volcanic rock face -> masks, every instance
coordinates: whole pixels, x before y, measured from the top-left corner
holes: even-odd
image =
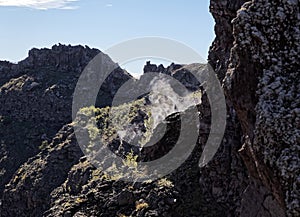
[[[256,1],[252,4],[248,4],[240,11],[234,22],[234,34],[236,38],[236,45],[232,52],[232,65],[229,70],[227,88],[238,111],[242,122],[246,122],[244,130],[249,139],[245,145],[245,150],[251,151],[252,162],[257,163],[257,174],[263,182],[274,194],[278,201],[284,205],[290,215],[300,215],[299,196],[299,170],[300,160],[299,156],[300,126],[300,115],[299,111],[300,105],[300,73],[300,65],[298,60],[300,49],[300,14],[298,1],[285,1],[278,3],[271,1]],[[238,97],[245,98],[249,105],[245,109],[245,104],[241,106],[241,102],[234,93],[245,82],[237,78],[241,74],[247,78],[255,76],[257,80],[248,80],[248,91]],[[248,67],[249,72],[245,74],[245,67]],[[250,95],[250,99],[243,96]],[[247,56],[242,55],[247,51]]]
[[[173,78],[177,80],[183,85],[187,88],[188,91],[195,91],[199,90],[201,85],[199,81],[195,77],[192,72],[192,68],[195,67],[201,67],[203,71],[205,70],[206,66],[206,64],[196,64],[184,65],[176,64],[172,63],[171,65],[166,68],[162,65],[162,64],[158,66],[156,64],[152,64],[149,60],[144,67],[144,75],[141,76],[141,79],[145,74],[150,73],[164,74],[170,76],[170,78]],[[201,70],[197,70],[199,74],[200,72],[201,74]]]
[[[230,51],[233,46],[234,37],[232,33],[233,27],[231,22],[236,16],[237,12],[241,7],[247,0],[223,0],[219,1],[215,0],[210,0],[210,11],[214,18],[216,23],[215,27],[215,31],[216,37],[209,51],[209,64],[213,67],[219,78],[221,81],[224,77],[229,63]]]
[[[88,216],[92,215],[105,216],[127,215],[140,216],[221,216],[225,213],[229,215],[236,213],[237,203],[227,202],[226,192],[233,183],[237,183],[230,191],[233,197],[238,197],[245,188],[245,183],[237,181],[247,178],[244,168],[239,162],[226,163],[226,169],[219,173],[220,164],[218,160],[214,161],[199,174],[198,162],[202,151],[209,134],[210,116],[209,104],[204,92],[203,103],[198,107],[200,123],[199,140],[193,153],[183,165],[164,179],[147,183],[126,183],[115,180],[91,165],[86,158],[81,158],[82,154],[74,135],[71,125],[66,125],[54,136],[42,135],[44,142],[37,142],[41,151],[29,159],[10,177],[6,176],[9,182],[5,187],[1,202],[1,216]],[[166,118],[168,125],[168,130],[158,146],[144,152],[147,157],[165,155],[177,141],[181,117],[182,112],[173,114]],[[221,157],[222,155],[231,156],[231,141],[235,139],[236,130],[233,126],[227,129],[226,137],[217,156]],[[190,70],[203,70],[201,66],[192,65],[178,68],[173,75],[179,74],[182,82],[189,78]],[[225,185],[224,190],[220,191],[221,174],[228,177],[233,176]],[[44,83],[32,81],[29,86],[30,90],[38,92],[40,86]],[[24,82],[24,78],[19,78],[22,83],[18,85],[10,85],[9,88],[20,88]],[[14,127],[7,128],[7,135],[11,133]],[[196,120],[187,119],[187,124],[191,123]],[[5,167],[10,171],[14,171],[14,167]],[[222,195],[220,200],[216,202],[216,196]],[[236,153],[238,145],[232,148]],[[219,176],[219,181],[213,178]],[[205,176],[212,175],[212,179]],[[9,151],[14,151],[13,146]],[[199,179],[203,181],[199,185]],[[4,124],[8,124],[5,119]],[[21,88],[17,90],[22,92]]]
[[[97,55],[104,55],[98,50],[80,46],[71,47],[73,46],[56,45],[49,49],[32,49],[29,53],[29,57],[15,65],[8,62],[0,62],[0,104],[3,105],[0,109],[0,134],[1,138],[0,155],[0,195],[2,195],[4,185],[8,183],[16,169],[29,158],[37,154],[40,150],[41,144],[45,144],[50,143],[53,137],[58,131],[61,128],[72,121],[71,115],[72,97],[77,81],[84,67]],[[107,96],[106,101],[102,99],[103,106],[110,105],[113,96],[110,93],[118,89],[120,85],[131,77],[130,75],[119,68],[108,78],[109,83],[104,83],[106,90],[100,90],[99,94]],[[106,64],[114,64],[112,61]]]
[[[299,63],[298,58],[300,50],[300,35],[299,28],[300,22],[299,1],[266,1],[256,0],[248,2],[239,8],[241,1],[236,1],[211,1],[211,9],[217,22],[217,38],[211,49],[210,59],[220,78],[223,79],[223,73],[227,71],[223,84],[230,103],[232,103],[241,124],[245,138],[243,147],[240,152],[248,169],[250,176],[260,183],[254,189],[263,184],[276,199],[278,205],[284,209],[289,216],[299,216],[299,200],[300,196],[299,189],[299,140],[300,136],[299,119],[300,96],[299,87]],[[222,14],[227,14],[228,9],[223,5],[236,5],[239,10],[230,19],[232,26],[227,25]],[[223,48],[227,48],[225,58],[221,57]],[[273,209],[267,216],[277,216]]]
[[[49,209],[50,195],[51,191],[64,182],[67,177],[67,175],[73,165],[78,162],[79,159],[83,154],[76,142],[76,138],[73,131],[73,127],[70,125],[66,125],[61,129],[53,139],[53,140],[45,149],[22,165],[8,185],[5,186],[1,216],[41,216],[44,210]]]
[[[186,162],[173,172],[160,180],[141,183],[130,183],[119,180],[94,167],[83,154],[75,137],[71,115],[72,94],[81,72],[92,58],[98,54],[103,55],[100,51],[80,46],[75,47],[59,45],[51,49],[31,50],[28,58],[18,64],[14,64],[4,61],[0,62],[0,102],[2,106],[0,110],[0,217],[21,216],[162,216],[170,217],[203,216],[282,217],[287,216],[296,217],[300,215],[299,205],[300,125],[300,78],[298,57],[300,52],[300,28],[299,2],[295,0],[272,1],[268,0],[255,0],[247,2],[240,0],[211,0],[210,9],[216,21],[216,38],[210,50],[209,60],[225,90],[227,101],[227,126],[223,140],[214,158],[206,165],[199,169],[198,163],[210,132],[211,118],[211,109],[205,92],[191,74],[191,70],[202,71],[202,65],[181,65],[173,64],[167,68],[147,63],[144,69],[145,74],[153,72],[168,75],[178,80],[190,91],[201,89],[201,102],[197,105],[199,122],[199,135],[195,149]],[[149,161],[165,155],[169,152],[177,141],[183,116],[187,117],[186,123],[192,123],[196,119],[189,115],[190,109],[171,114],[160,122],[168,124],[166,132],[159,142],[153,146],[134,150],[141,161]],[[122,83],[129,80],[131,76],[118,67],[105,82],[99,93],[102,103],[99,107],[110,105],[112,98]],[[126,160],[130,149],[124,146],[122,139],[116,138],[107,145]],[[132,126],[141,126],[146,130],[145,120],[149,114],[138,112],[137,116],[130,116],[129,120]],[[107,112],[96,120],[101,128],[106,123],[100,119],[108,116],[109,107],[98,109]],[[96,121],[87,115],[81,113],[81,121]],[[94,130],[82,127],[82,131],[88,135]],[[114,110],[117,112],[127,105],[121,105]],[[154,132],[161,130],[158,125]],[[150,106],[148,101],[143,106]],[[111,60],[106,64],[114,64]]]

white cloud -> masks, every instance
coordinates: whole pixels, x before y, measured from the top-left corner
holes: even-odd
[[[106,4],[106,7],[112,7],[114,5],[110,4]]]
[[[41,10],[54,9],[76,9],[77,7],[70,4],[79,0],[0,0],[0,6],[8,6],[23,7],[27,7]]]

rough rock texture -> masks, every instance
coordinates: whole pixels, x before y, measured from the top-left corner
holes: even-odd
[[[230,51],[233,46],[234,37],[232,33],[233,27],[231,23],[232,19],[236,18],[237,10],[248,0],[219,0],[221,1],[214,0],[210,0],[210,11],[214,18],[216,24],[215,27],[215,31],[216,37],[209,51],[209,64],[213,67],[221,81],[224,77],[229,63]]]
[[[71,167],[76,163],[83,154],[78,145],[71,125],[66,125],[60,130],[54,138],[51,144],[48,145],[45,149],[22,165],[16,173],[10,183],[6,185],[3,199],[1,216],[40,216],[44,210],[48,209],[50,204],[50,195],[51,191],[64,182]]]
[[[32,157],[38,153],[42,143],[50,143],[52,138],[62,126],[71,122],[72,95],[77,82],[77,80],[85,66],[98,54],[103,55],[99,50],[81,46],[72,46],[56,45],[49,49],[32,49],[26,59],[17,64],[13,64],[8,62],[0,62],[0,104],[6,106],[1,106],[0,111],[0,134],[1,138],[0,143],[0,197],[5,184],[10,180],[12,175],[22,163],[26,162],[28,158]],[[124,82],[131,78],[129,74],[118,67],[109,77],[105,84],[105,90],[100,90],[99,95],[106,96],[101,106],[106,106],[110,104],[113,97],[112,93]]]
[[[75,138],[72,128],[73,124],[62,126],[71,122],[71,94],[79,74],[90,59],[100,51],[83,47],[55,46],[51,49],[32,49],[27,59],[16,65],[8,62],[0,62],[0,102],[6,106],[0,108],[0,192],[5,188],[0,203],[0,217],[21,216],[156,216],[196,217],[203,216],[282,217],[287,216],[296,217],[300,216],[299,203],[299,186],[300,100],[299,54],[300,28],[299,1],[295,0],[272,1],[268,0],[211,0],[210,9],[216,21],[216,38],[210,50],[209,61],[225,89],[228,110],[226,131],[221,145],[213,159],[202,168],[198,168],[198,162],[210,131],[210,107],[206,94],[202,91],[202,102],[197,106],[200,123],[199,128],[199,137],[195,149],[187,161],[176,170],[164,178],[154,182],[136,183],[125,183],[98,170],[83,157]],[[166,134],[159,142],[150,148],[144,147],[135,151],[141,161],[153,160],[168,153],[177,141],[182,116],[188,113],[190,109],[169,115],[162,123],[168,124]],[[149,61],[144,68],[144,73],[154,72],[169,75],[181,82],[191,90],[199,89],[199,85],[189,71],[196,66],[184,66],[173,64],[168,67],[152,65]],[[121,81],[126,81],[131,77],[119,67],[115,76],[108,79],[99,95],[105,98],[108,105]],[[121,153],[125,161],[130,148],[119,145],[123,142],[118,138],[110,142],[111,147],[116,147],[115,153]],[[133,126],[144,126],[146,114],[139,113],[137,117],[130,120]],[[93,130],[83,129],[86,134],[92,135]],[[105,122],[98,118],[99,126]],[[186,122],[191,123],[197,118],[190,120],[192,116]]]
[[[299,1],[294,0],[274,1],[253,0],[248,2],[241,7],[241,1],[211,1],[211,8],[217,23],[216,28],[217,38],[210,51],[210,60],[221,80],[225,74],[224,85],[229,104],[233,104],[244,133],[244,144],[240,151],[242,157],[248,169],[251,179],[255,179],[255,185],[251,185],[252,190],[251,197],[260,198],[260,194],[272,195],[276,199],[277,207],[282,207],[288,216],[299,216],[299,182],[300,176],[299,165],[299,140],[300,136],[299,127],[299,109],[300,105],[299,98],[299,64],[298,57],[300,52],[299,11]],[[262,216],[278,216],[279,210],[266,208],[265,202],[260,205],[269,211]],[[248,197],[245,191],[244,201],[251,201]],[[229,9],[230,5],[235,7],[233,11]],[[267,189],[261,192],[262,185]],[[252,212],[244,212],[245,216]],[[228,18],[225,14],[231,14]],[[260,213],[257,209],[254,213]],[[270,197],[264,196],[265,200]]]
[[[231,125],[227,127],[225,137],[215,158],[204,168],[199,172],[198,162],[210,131],[210,107],[205,93],[202,98],[202,104],[198,105],[200,123],[199,130],[199,138],[195,149],[187,161],[171,174],[165,178],[155,182],[135,183],[127,183],[119,181],[96,169],[84,157],[80,159],[81,154],[70,125],[65,126],[54,138],[52,142],[39,154],[21,166],[5,190],[2,204],[3,216],[92,216],[115,216],[119,215],[132,216],[198,216],[212,216],[238,216],[240,212],[238,208],[242,205],[241,196],[248,184],[247,173],[240,159],[236,154],[240,144],[239,126]],[[165,155],[177,142],[182,115],[189,114],[189,110],[182,113],[176,113],[166,118],[167,132],[160,141],[149,149],[147,147],[141,150],[142,154],[141,160],[150,160]],[[188,124],[196,121],[192,119],[182,119]],[[79,119],[84,120],[87,118],[82,114]],[[228,122],[235,117],[228,116]],[[249,209],[248,203],[244,206]],[[194,117],[188,115],[184,117]]]
[[[215,202],[222,208],[223,216],[241,216],[241,201],[243,193],[250,182],[247,171],[238,153],[238,151],[241,146],[240,136],[241,138],[240,126],[237,120],[236,114],[234,112],[227,115],[227,124],[225,134],[222,142],[214,158],[205,166],[200,169],[201,176],[200,177],[199,184],[205,193],[211,196],[209,199],[210,202]],[[203,102],[201,105],[207,111],[206,115],[210,114],[209,101],[202,98]],[[210,122],[203,122],[205,125],[209,126]],[[210,121],[210,118],[206,117],[209,121]],[[203,140],[203,136],[199,138]]]
[[[67,125],[55,136],[50,144],[45,144],[41,152],[21,166],[6,186],[2,200],[0,216],[118,216],[183,216],[213,216],[235,216],[239,214],[239,208],[242,203],[240,196],[248,185],[247,173],[242,162],[236,154],[241,145],[240,140],[239,125],[228,125],[225,137],[214,160],[199,171],[198,163],[210,131],[210,107],[205,93],[203,93],[202,102],[198,107],[200,124],[198,141],[195,150],[183,165],[165,178],[155,182],[143,183],[126,183],[119,181],[96,169],[84,158],[79,159],[82,155],[74,137],[71,125]],[[143,147],[140,160],[150,160],[166,154],[177,142],[182,115],[189,112],[171,114],[165,121],[168,125],[166,135],[155,145],[149,149]],[[202,70],[202,67],[191,66],[181,67],[183,72],[189,69]],[[228,122],[237,117],[228,115]],[[195,120],[186,119],[187,124],[194,122]],[[104,123],[99,119],[99,124]]]
[[[202,140],[187,161],[177,170],[164,179],[155,182],[135,183],[128,183],[115,180],[99,170],[95,169],[84,157],[79,159],[82,154],[76,142],[71,125],[66,125],[54,138],[52,142],[40,153],[26,162],[15,174],[13,178],[6,187],[1,207],[1,216],[107,216],[167,216],[222,216],[223,210],[218,208],[216,203],[210,199],[210,195],[203,195],[198,181],[200,176],[198,166],[198,161],[204,144],[209,132],[206,124],[202,124],[201,133]],[[169,129],[157,149],[152,151],[166,150],[166,148],[161,149],[161,146],[172,147],[177,141],[178,128],[181,122],[181,114],[177,113],[167,118]],[[209,109],[198,107],[203,115],[199,118],[209,125]],[[191,123],[195,120],[186,119],[186,123]],[[85,119],[81,114],[80,119]]]
[[[202,200],[193,200],[201,194],[198,183],[198,170],[197,163],[200,151],[199,147],[184,165],[168,177],[154,182],[136,183],[128,183],[121,181],[115,181],[108,176],[93,167],[83,158],[79,164],[75,165],[69,173],[68,178],[64,184],[51,193],[53,204],[52,208],[45,212],[45,216],[58,216],[62,215],[79,216],[88,216],[92,215],[99,216],[116,216],[120,215],[131,216],[201,216],[199,210],[194,208],[200,206]],[[180,114],[175,114],[167,118],[167,121],[170,129],[162,142],[166,146],[172,146],[177,140],[177,135],[173,133],[180,123]],[[202,216],[213,216],[218,211],[211,209],[204,210]],[[182,196],[183,192],[191,192],[185,197]],[[140,204],[144,204],[148,204],[143,208],[138,208]]]
[[[177,80],[183,85],[190,91],[195,91],[199,89],[200,87],[200,83],[191,72],[191,68],[193,68],[193,64],[188,65],[184,65],[176,64],[172,63],[171,65],[166,68],[162,65],[162,64],[158,66],[156,64],[152,64],[149,60],[144,67],[144,74],[151,72],[153,73],[164,74],[169,76]],[[202,67],[204,71],[206,66],[205,64],[197,64],[197,66]],[[142,74],[141,79],[143,76]]]

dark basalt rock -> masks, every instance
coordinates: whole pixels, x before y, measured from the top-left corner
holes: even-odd
[[[32,49],[29,53],[29,57],[17,64],[6,62],[0,62],[0,104],[6,106],[1,106],[0,111],[0,124],[1,148],[0,157],[0,198],[5,185],[12,177],[17,168],[29,158],[34,156],[40,152],[39,146],[43,143],[50,143],[52,138],[62,126],[72,121],[72,96],[78,79],[85,66],[97,55],[104,55],[99,50],[81,46],[74,46],[56,45],[49,49]],[[105,106],[110,105],[115,92],[120,86],[124,82],[131,78],[128,73],[117,67],[114,72],[109,76],[104,84],[105,92],[102,88],[99,92],[101,99],[101,106]],[[114,64],[109,58],[108,64]]]
[[[199,67],[201,66],[203,71],[205,70],[206,66],[206,64],[196,64],[184,65],[176,64],[172,63],[171,65],[166,68],[162,65],[162,64],[158,66],[148,61],[144,67],[144,74],[153,72],[151,73],[164,74],[170,76],[169,79],[174,78],[187,88],[188,91],[196,91],[200,89],[201,87],[200,80],[199,82],[195,76],[194,76],[192,72],[194,67]],[[198,73],[201,73],[201,70],[198,69]],[[144,78],[142,74],[141,79]]]
[[[277,1],[265,0],[244,1],[240,0],[211,0],[210,9],[216,21],[216,38],[210,49],[209,62],[216,73],[225,90],[227,106],[227,125],[223,140],[214,158],[204,167],[199,168],[199,160],[210,132],[211,118],[211,109],[206,94],[202,89],[201,103],[197,106],[199,122],[199,135],[196,146],[189,158],[176,170],[161,180],[142,183],[130,183],[115,179],[95,168],[83,155],[76,141],[71,122],[71,108],[72,96],[78,77],[83,69],[93,57],[102,52],[87,47],[58,45],[48,49],[34,49],[29,52],[29,57],[16,65],[5,61],[0,62],[0,104],[6,106],[0,107],[0,197],[0,216],[148,216],[181,216],[214,216],[270,217],[299,216],[299,185],[300,101],[299,66],[298,57],[300,52],[299,31],[300,24],[299,2],[292,0]],[[138,160],[147,161],[156,159],[169,152],[177,141],[182,116],[186,115],[188,124],[192,122],[188,109],[170,115],[160,123],[167,123],[167,130],[162,139],[152,146],[134,150],[134,154],[140,155]],[[168,75],[182,83],[191,91],[201,89],[201,85],[191,74],[192,69],[199,72],[205,68],[196,64],[188,65],[171,64],[169,67],[159,66],[147,62],[144,71],[145,75],[151,72]],[[107,100],[102,106],[108,105],[120,85],[132,77],[118,67],[114,74],[108,78],[99,94]],[[130,150],[130,145],[117,138],[107,145],[116,153],[124,158]],[[146,113],[139,112],[131,121],[132,126],[145,127]],[[161,124],[153,132],[160,131]],[[83,128],[82,132],[88,134],[88,130]],[[148,100],[145,106],[151,104]]]
[[[243,216],[259,215],[264,216],[280,216],[284,215],[299,216],[299,189],[296,187],[300,176],[299,171],[299,142],[300,134],[298,121],[299,117],[297,111],[299,107],[299,62],[297,58],[299,52],[299,1],[249,1],[242,6],[243,1],[233,0],[235,1],[211,1],[211,10],[216,20],[216,31],[217,37],[210,51],[210,63],[215,69],[223,83],[228,100],[228,104],[232,105],[237,115],[243,131],[243,144],[240,153],[252,179],[256,184],[250,184],[252,191],[252,198],[262,198],[260,205],[256,204],[257,208],[251,211],[245,207],[247,203],[252,207],[250,195],[245,192],[242,209]],[[275,202],[275,206],[266,205],[264,204],[271,201]],[[268,195],[272,195],[275,199],[267,199]]]

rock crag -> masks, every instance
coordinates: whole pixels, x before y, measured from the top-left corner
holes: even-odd
[[[252,186],[253,192],[262,192],[258,189],[263,187],[276,199],[277,207],[281,207],[288,216],[299,216],[299,160],[299,102],[299,63],[298,58],[300,49],[299,18],[299,1],[262,1],[258,0],[248,1],[229,0],[227,1],[211,1],[211,10],[216,20],[216,30],[217,38],[210,50],[210,60],[223,84],[229,102],[236,112],[243,131],[243,145],[239,151],[252,179],[256,181],[256,185]],[[262,204],[269,211],[262,216],[278,216],[278,213]],[[261,196],[254,194],[257,199]],[[265,196],[265,201],[269,197]]]

